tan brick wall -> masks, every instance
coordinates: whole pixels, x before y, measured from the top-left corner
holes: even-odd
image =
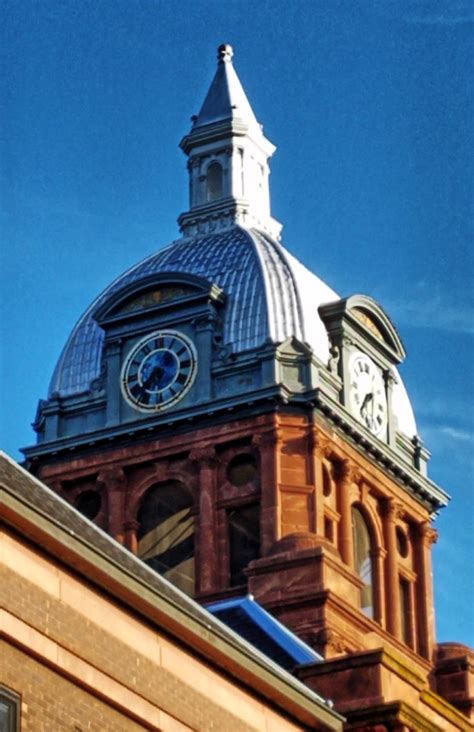
[[[6,565],[2,579],[6,624],[11,635],[17,634],[19,650],[10,649],[8,655],[20,674],[10,667],[10,675],[0,674],[7,685],[24,695],[30,717],[36,721],[27,729],[52,731],[74,728],[75,723],[84,730],[133,730],[137,729],[194,730],[229,732],[292,732],[304,728],[292,723],[266,704],[167,637],[45,557],[8,535],[2,535],[3,555]],[[39,654],[49,663],[50,669],[27,656],[29,649]],[[54,721],[65,714],[71,707],[71,716],[53,724],[45,713],[56,715]],[[41,679],[41,690],[34,694],[34,675]],[[131,719],[120,713],[122,707],[131,711]],[[148,720],[160,718],[160,726],[153,726]],[[54,697],[50,711],[47,700],[50,696]],[[111,706],[100,701],[100,697],[109,699]],[[90,688],[84,691],[78,688],[77,683]],[[63,677],[77,675],[75,682]],[[87,708],[93,710],[89,721]]]
[[[22,732],[61,732],[66,729],[75,732],[137,732],[147,728],[134,722],[84,690],[7,643],[1,643],[0,673],[3,683],[10,688],[20,693],[22,698],[21,721]]]

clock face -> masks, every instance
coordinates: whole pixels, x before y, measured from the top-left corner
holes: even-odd
[[[387,406],[384,380],[379,370],[370,358],[362,353],[357,353],[352,356],[349,366],[350,376],[350,389],[349,394],[350,408],[354,416],[374,434],[380,436],[387,424]]]
[[[161,411],[169,408],[185,395],[193,383],[197,370],[197,358],[195,349],[191,341],[185,336],[175,331],[167,330],[153,333],[140,340],[129,353],[124,363],[121,374],[121,387],[124,398],[137,410],[148,413]]]

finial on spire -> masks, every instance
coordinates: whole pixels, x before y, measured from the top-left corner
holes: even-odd
[[[231,62],[233,55],[233,47],[229,44],[221,44],[218,48],[217,57],[219,63],[226,62]]]

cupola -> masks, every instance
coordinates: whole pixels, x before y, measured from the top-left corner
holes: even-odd
[[[269,186],[269,160],[276,148],[263,134],[262,126],[258,123],[232,63],[233,52],[231,45],[225,44],[218,47],[218,64],[216,72],[199,114],[192,117],[193,124],[190,132],[182,140],[180,144],[188,159],[189,183],[189,211],[182,214],[177,221],[184,237],[224,230],[235,224],[257,228],[279,239],[281,225],[271,216]]]

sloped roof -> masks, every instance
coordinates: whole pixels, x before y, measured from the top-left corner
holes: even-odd
[[[216,72],[200,111],[195,121],[194,128],[232,119],[238,119],[250,126],[258,127],[258,123],[239,79],[231,61],[233,53],[231,47],[227,45],[219,46],[219,61]]]
[[[305,643],[257,603],[251,595],[215,602],[205,607],[209,612],[285,669],[290,670],[298,664],[313,663],[323,660],[322,656]]]

